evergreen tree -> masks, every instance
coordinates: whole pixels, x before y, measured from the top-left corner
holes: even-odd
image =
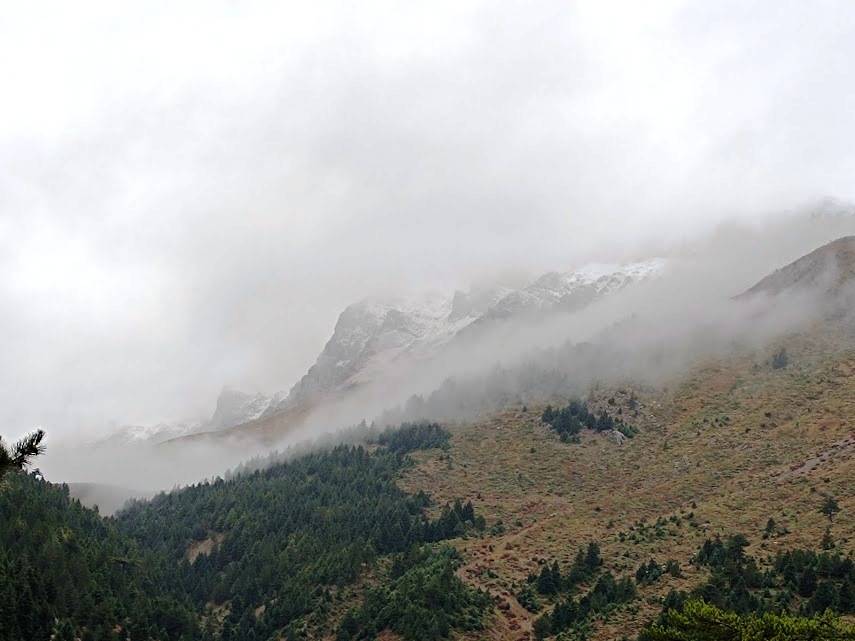
[[[544,595],[550,595],[555,594],[558,590],[558,585],[555,579],[555,575],[552,568],[549,564],[544,564],[542,567],[536,583],[538,592]]]
[[[800,640],[825,641],[855,639],[855,626],[841,622],[830,613],[810,618],[773,613],[741,615],[724,611],[714,606],[698,600],[686,602],[682,610],[669,610],[660,621],[646,628],[639,636],[639,641],[792,641]]]
[[[539,641],[549,636],[552,633],[549,615],[544,615],[535,619],[532,627],[535,638]]]
[[[592,541],[587,546],[584,563],[586,568],[592,573],[603,564],[598,543]]]
[[[826,580],[819,583],[813,595],[808,602],[806,606],[806,611],[810,614],[815,614],[824,612],[828,609],[835,610],[838,606],[838,589],[831,580]]]
[[[855,613],[855,576],[850,575],[850,577],[842,583],[838,593],[838,606],[840,611],[844,613]]]
[[[665,570],[669,575],[675,578],[681,578],[682,574],[679,563],[675,559],[671,559],[666,562]]]
[[[75,633],[73,625],[66,619],[61,619],[54,627],[52,634],[52,641],[75,641]]]
[[[799,594],[803,597],[810,597],[816,589],[817,585],[817,579],[815,571],[812,567],[807,567],[801,575],[798,588],[799,590]]]
[[[763,538],[768,538],[774,534],[776,527],[776,523],[773,518],[770,517],[767,521],[764,531]]]
[[[772,357],[772,365],[773,369],[781,369],[786,367],[789,362],[789,358],[787,353],[786,348],[782,348]]]
[[[45,447],[42,443],[45,435],[44,431],[39,429],[29,434],[9,448],[3,442],[2,437],[0,437],[0,480],[11,471],[24,469],[31,464],[32,459],[45,451]]]
[[[820,507],[820,512],[826,516],[831,522],[834,517],[840,510],[839,504],[833,496],[827,495]]]

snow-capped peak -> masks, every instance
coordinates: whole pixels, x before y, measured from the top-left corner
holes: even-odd
[[[553,272],[545,274],[524,288],[510,293],[499,301],[484,314],[486,319],[497,319],[524,314],[541,313],[558,307],[571,310],[580,308],[607,294],[617,291],[631,284],[659,276],[666,267],[666,259],[656,258],[644,261],[620,265],[616,264],[590,264],[575,270],[563,273]]]

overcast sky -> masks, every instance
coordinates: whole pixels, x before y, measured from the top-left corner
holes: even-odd
[[[755,221],[823,196],[855,200],[855,5],[851,2],[466,2],[204,2],[3,3],[0,23],[0,434],[16,434],[37,424],[61,433],[110,422],[139,423],[209,412],[222,384],[270,392],[288,388],[320,352],[342,307],[364,295],[427,287],[449,288],[601,260],[638,257],[707,232],[724,220]]]

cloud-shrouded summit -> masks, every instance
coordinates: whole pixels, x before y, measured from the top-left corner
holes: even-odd
[[[288,390],[311,366],[332,334],[340,312],[360,299],[385,300],[427,290],[526,293],[543,273],[566,273],[593,262],[623,264],[678,252],[726,222],[754,230],[823,197],[854,200],[855,7],[846,2],[765,4],[656,2],[652,3],[404,3],[113,3],[24,3],[8,8],[0,25],[0,72],[5,81],[0,123],[0,422],[11,436],[38,425],[64,437],[117,424],[153,425],[175,417],[208,422],[219,391],[226,385],[254,394]],[[459,321],[500,302],[487,298],[456,299]],[[778,250],[792,259],[811,249],[806,240]],[[773,262],[757,260],[752,276],[762,276]]]

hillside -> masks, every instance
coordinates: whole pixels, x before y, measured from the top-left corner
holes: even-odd
[[[698,548],[710,536],[743,533],[751,542],[750,552],[763,558],[787,547],[818,548],[829,520],[818,512],[824,495],[837,497],[842,510],[830,529],[838,550],[847,556],[855,552],[855,496],[851,483],[855,475],[855,343],[850,328],[822,327],[784,341],[791,358],[786,368],[775,369],[770,365],[775,349],[706,364],[670,390],[595,390],[592,401],[599,406],[631,416],[641,433],[619,446],[602,434],[583,433],[580,445],[563,443],[539,418],[543,407],[514,408],[478,422],[454,427],[449,453],[419,454],[420,465],[408,471],[402,485],[410,491],[430,490],[439,503],[456,494],[477,494],[476,508],[492,523],[502,521],[506,531],[489,539],[461,541],[458,545],[466,564],[461,573],[469,584],[486,589],[511,605],[506,614],[493,620],[492,639],[521,638],[514,630],[528,631],[535,617],[520,606],[514,595],[529,573],[538,571],[543,560],[554,559],[567,568],[582,543],[599,541],[608,566],[617,574],[633,573],[643,561],[676,559],[683,569],[684,578],[665,577],[652,586],[642,587],[636,611],[619,612],[597,627],[592,639],[613,639],[634,634],[661,610],[661,599],[672,589],[686,589],[700,584],[707,574],[688,563]],[[786,533],[763,539],[764,528],[771,517]]]
[[[657,385],[592,383],[580,397],[553,391],[569,389],[540,378],[541,400],[523,405],[508,396],[502,408],[488,407],[474,420],[408,423],[386,430],[363,425],[342,436],[349,444],[300,453],[273,453],[225,475],[134,504],[108,520],[70,498],[68,487],[51,485],[34,475],[17,474],[0,492],[0,595],[0,641],[54,634],[55,641],[90,639],[171,641],[368,640],[438,641],[446,638],[519,641],[535,639],[694,639],[669,633],[720,620],[727,630],[757,624],[751,617],[763,613],[770,629],[785,626],[822,632],[805,638],[854,638],[855,627],[843,632],[821,616],[826,609],[855,624],[855,326],[837,304],[835,311],[759,346],[744,343],[703,358]],[[807,263],[814,269],[778,271],[801,274],[777,292],[839,272],[840,262],[825,260],[851,247],[846,238]],[[848,280],[821,292],[826,301],[843,302]],[[591,343],[575,356],[606,348]]]
[[[746,292],[743,296],[762,294],[776,296],[788,291],[803,289],[818,290],[829,295],[838,295],[845,289],[850,289],[855,278],[855,235],[838,239],[819,248],[767,276]]]
[[[69,496],[68,486],[52,485],[31,475],[14,474],[0,485],[0,640],[5,641],[27,641],[53,638],[57,641],[72,641],[82,633],[87,640],[114,640],[117,624],[135,639],[198,639],[198,622],[191,611],[187,596],[171,578],[171,568],[135,545],[132,539],[121,534],[111,520],[104,519]]]
[[[776,554],[788,550],[822,551],[828,531],[833,553],[848,557],[855,552],[855,498],[850,485],[855,473],[855,334],[850,326],[824,322],[761,350],[702,363],[676,384],[665,389],[593,388],[586,402],[592,412],[620,418],[636,432],[631,439],[583,428],[577,442],[562,438],[541,419],[544,405],[510,408],[470,422],[365,435],[366,448],[343,447],[159,496],[122,514],[99,535],[98,517],[63,498],[58,507],[84,516],[96,547],[104,534],[132,560],[143,550],[151,577],[183,618],[181,637],[162,630],[158,639],[373,639],[421,641],[445,638],[513,640],[532,639],[538,622],[568,596],[537,594],[541,583],[529,581],[557,562],[565,576],[577,563],[577,554],[595,542],[600,563],[564,594],[582,598],[609,576],[629,582],[628,600],[597,606],[583,623],[589,639],[632,638],[661,613],[664,599],[673,590],[691,590],[708,584],[711,569],[691,562],[705,542],[741,533],[750,543],[744,552],[768,568]],[[86,620],[133,626],[125,610],[91,612],[86,602],[66,611],[68,625],[79,631]],[[649,582],[637,578],[638,568],[654,559],[659,568],[676,561],[679,577],[666,573]],[[42,512],[15,512],[14,502],[2,505],[8,523],[28,523]],[[789,608],[812,608],[814,592],[789,597]],[[818,510],[828,496],[836,499],[839,511],[832,521]],[[157,601],[145,603],[145,620],[159,617]],[[45,483],[30,483],[31,492],[56,493]],[[189,611],[198,618],[198,627],[187,627]],[[786,346],[787,364],[774,357]]]

